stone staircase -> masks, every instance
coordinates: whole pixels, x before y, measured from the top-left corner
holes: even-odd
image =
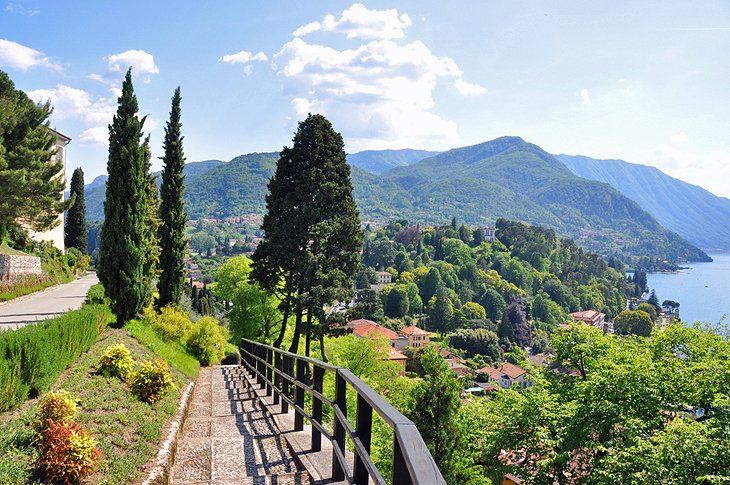
[[[169,476],[169,484],[264,485],[302,485],[311,483],[309,473],[300,469],[286,441],[280,434],[271,414],[261,406],[238,366],[216,366],[201,369],[186,416]]]

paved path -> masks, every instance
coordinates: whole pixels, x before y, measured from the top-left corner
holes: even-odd
[[[201,369],[183,426],[183,431],[178,443],[173,466],[170,475],[170,484],[196,484],[298,485],[311,483],[308,473],[299,469],[285,440],[280,434],[271,414],[263,408],[245,379],[239,366],[216,366]]]
[[[40,292],[19,298],[0,305],[0,330],[13,329],[42,320],[56,316],[69,310],[79,308],[85,299],[88,289],[99,281],[95,273],[90,273],[69,283],[55,286]]]

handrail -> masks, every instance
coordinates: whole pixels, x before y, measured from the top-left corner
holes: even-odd
[[[391,485],[416,485],[421,484],[446,485],[443,478],[415,424],[349,370],[247,339],[241,339],[242,362],[269,396],[273,395],[273,404],[281,404],[281,413],[286,413],[291,405],[295,414],[294,431],[303,431],[304,418],[312,424],[311,451],[320,451],[322,434],[333,443],[332,479],[336,481],[346,480],[357,485],[366,485],[371,482],[385,485],[385,481],[370,457],[370,451],[373,410],[393,429],[393,453]],[[347,387],[354,390],[357,396],[357,407],[355,425],[347,417]],[[323,394],[323,377],[325,372],[333,372],[335,379],[335,399],[330,399]],[[322,421],[322,404],[328,405],[333,410],[334,426],[332,433],[327,432]],[[350,467],[345,458],[345,436],[354,443],[355,468]],[[305,411],[305,392],[312,397],[312,413]],[[305,378],[314,384],[304,382]],[[310,364],[313,372],[309,373]]]

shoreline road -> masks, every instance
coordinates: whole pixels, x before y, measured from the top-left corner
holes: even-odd
[[[54,286],[43,291],[15,299],[0,305],[0,330],[14,329],[59,315],[69,310],[78,309],[84,301],[89,288],[99,282],[95,273],[90,273],[69,283]]]

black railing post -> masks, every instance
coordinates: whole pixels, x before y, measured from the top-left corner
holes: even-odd
[[[303,383],[306,371],[306,362],[301,359],[296,359],[296,379],[299,383]],[[295,402],[297,406],[303,410],[305,401],[305,390],[301,387],[297,386],[295,389]],[[301,412],[295,410],[294,431],[303,431],[304,416]]]
[[[257,382],[261,390],[265,387],[265,381],[264,376],[265,370],[265,366],[261,360],[257,360]],[[257,343],[257,350],[256,354],[259,359],[263,359],[265,355],[265,349]]]
[[[313,387],[316,392],[323,393],[323,385],[324,369],[315,364],[313,367]],[[322,425],[322,411],[323,405],[322,400],[315,396],[313,396],[312,407],[313,410],[312,415],[313,420]],[[311,449],[316,452],[321,450],[321,431],[313,425],[311,430],[312,434],[311,439]]]
[[[266,396],[271,396],[273,391],[271,381],[272,383],[272,370],[268,365],[273,365],[273,352],[271,349],[265,348],[266,360],[267,365],[265,373],[266,377]]]
[[[372,431],[372,406],[358,393],[357,403],[356,432],[358,437],[367,453],[366,459],[369,459]],[[358,485],[367,485],[369,480],[369,474],[363,458],[356,451],[355,456],[354,481]]]
[[[344,426],[335,412],[334,428],[333,457],[332,479],[335,481],[341,481],[345,479],[345,475],[343,467],[338,458],[335,447],[339,449],[344,457],[345,455],[345,430]],[[339,372],[336,373],[335,388],[335,404],[340,410],[346,419],[347,413],[346,390],[346,382]]]
[[[275,368],[280,371],[282,370],[282,361],[281,354],[275,351],[274,364]],[[275,386],[281,390],[282,380],[281,376],[277,373],[274,373],[274,382]],[[274,393],[273,402],[274,405],[278,405],[280,401],[280,393],[275,391]]]
[[[282,390],[281,409],[281,413],[284,414],[288,413],[288,403],[285,398],[289,397],[290,384],[288,380],[284,377],[282,377]],[[283,371],[286,376],[291,376],[290,365],[290,357],[284,354],[282,363],[283,365]]]
[[[411,479],[408,470],[401,448],[396,428],[395,430],[394,428],[393,439],[392,478],[391,485],[412,485]]]

